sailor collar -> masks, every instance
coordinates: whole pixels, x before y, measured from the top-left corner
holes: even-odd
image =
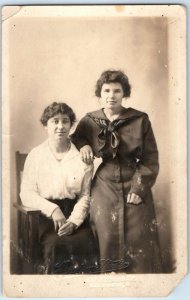
[[[139,111],[130,107],[128,108],[124,108],[123,106],[120,116],[115,120],[123,120],[137,117],[137,118],[143,115],[146,115],[146,113]],[[102,109],[88,113],[87,114],[88,117],[104,120],[108,120],[108,119],[105,114],[102,107]]]

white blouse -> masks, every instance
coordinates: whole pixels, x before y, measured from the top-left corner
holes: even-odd
[[[20,195],[23,205],[33,208],[39,209],[48,217],[50,218],[57,205],[48,201],[47,199],[62,199],[66,198],[73,199],[78,196],[78,200],[68,220],[68,221],[72,222],[78,226],[80,226],[86,217],[89,211],[90,199],[90,187],[93,171],[93,165],[88,165],[82,162],[80,154],[72,142],[70,149],[61,161],[56,160],[49,147],[48,140],[33,149],[28,155],[25,162]]]

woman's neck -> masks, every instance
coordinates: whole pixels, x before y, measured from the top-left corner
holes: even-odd
[[[70,143],[69,139],[58,141],[53,140],[49,139],[49,144],[50,148],[53,152],[54,153],[63,153],[68,151],[70,147]]]

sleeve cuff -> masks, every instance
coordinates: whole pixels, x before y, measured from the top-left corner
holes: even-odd
[[[78,221],[75,219],[71,217],[70,217],[66,220],[74,224],[76,226],[75,230],[76,229],[81,225],[83,221],[81,223],[81,219],[80,222],[78,219]]]
[[[132,194],[133,193],[137,195],[142,199],[144,199],[146,195],[147,191],[148,190],[143,187],[139,188],[139,187],[132,186],[129,192],[129,194]]]
[[[57,205],[50,202],[46,207],[45,206],[43,210],[42,208],[42,213],[44,213],[47,217],[51,218],[54,211],[57,207],[60,207],[58,206]]]

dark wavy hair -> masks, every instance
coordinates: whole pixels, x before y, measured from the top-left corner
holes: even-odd
[[[46,107],[41,117],[40,122],[44,125],[42,126],[47,126],[47,123],[49,119],[60,113],[68,115],[71,122],[71,127],[76,120],[76,118],[75,114],[71,108],[65,103],[61,102],[57,103],[58,102],[53,102],[53,103]]]
[[[125,74],[125,73],[119,70],[105,70],[101,75],[96,84],[95,93],[95,94],[97,97],[101,97],[101,93],[102,87],[104,83],[120,83],[123,89],[124,95],[124,97],[129,97],[131,93],[131,86],[129,83],[128,77]]]

